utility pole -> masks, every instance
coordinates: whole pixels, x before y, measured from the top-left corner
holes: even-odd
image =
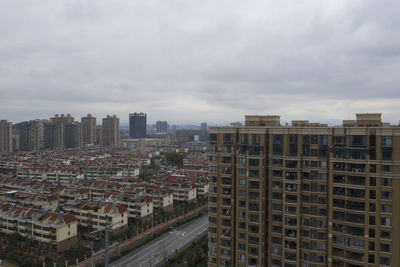
[[[153,208],[152,215],[152,228],[151,229],[152,237],[154,237],[154,233],[153,230],[154,232],[153,226],[154,228],[154,210]]]
[[[104,232],[105,236],[105,246],[104,250],[105,254],[105,267],[109,267],[109,247],[110,249],[109,242],[109,230],[115,225],[120,223],[121,222],[117,222],[112,224],[111,224],[99,229],[92,232],[89,234],[94,234],[100,232]],[[93,263],[93,256],[92,258],[92,265]],[[115,244],[111,245],[114,246]]]
[[[93,244],[93,240],[91,240],[91,261],[92,267],[95,267],[95,262],[94,253]]]

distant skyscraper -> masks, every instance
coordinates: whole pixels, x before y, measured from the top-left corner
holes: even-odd
[[[99,125],[97,126],[96,127],[96,137],[95,144],[98,145],[102,145],[103,143],[102,127],[103,126]]]
[[[82,143],[85,144],[95,144],[96,140],[96,118],[94,117],[90,114],[89,113],[86,117],[82,117],[81,119],[82,129]]]
[[[145,113],[135,113],[137,112],[129,114],[129,128],[130,138],[133,139],[146,138],[146,137],[147,117]]]
[[[103,146],[108,146],[119,147],[120,145],[120,127],[119,118],[116,117],[116,115],[111,116],[107,115],[107,117],[102,119],[102,134]]]
[[[156,132],[159,133],[166,133],[168,130],[168,125],[167,121],[157,121],[156,124]]]
[[[67,148],[79,147],[81,144],[81,126],[79,122],[74,122],[74,118],[68,113],[66,117],[64,114],[59,115],[57,113],[54,118],[50,118],[50,121],[44,124],[44,148],[46,149],[55,150]]]
[[[42,124],[40,120],[34,120],[32,121],[27,121],[20,123],[19,130],[19,150],[24,151],[39,151],[41,148],[41,130]]]
[[[204,131],[208,131],[208,128],[207,123],[201,123],[201,130]]]
[[[80,147],[82,138],[81,133],[81,123],[77,122],[72,122],[70,123],[66,123],[64,126],[64,137],[65,139],[64,144],[65,148],[73,148]]]
[[[1,120],[0,123],[0,153],[3,152],[12,152],[13,150],[13,143],[12,127],[12,123],[5,120]]]

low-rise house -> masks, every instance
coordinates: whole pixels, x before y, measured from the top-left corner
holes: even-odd
[[[1,204],[0,213],[0,232],[7,235],[17,232],[23,236],[32,239],[34,242],[34,246],[41,248],[62,251],[70,248],[76,246],[77,242],[77,218],[71,214],[62,213],[55,213],[45,210],[41,210],[17,206],[15,204],[7,203]]]
[[[128,217],[132,219],[140,220],[144,220],[148,219],[153,212],[153,201],[151,197],[131,194],[126,193],[118,196],[113,196],[115,201],[126,206],[128,210]]]
[[[71,201],[77,201],[78,199],[85,200],[89,200],[89,190],[84,188],[70,187],[66,188],[64,188],[59,194],[59,205],[63,207],[64,203]]]
[[[169,211],[173,210],[173,191],[169,189],[165,188],[151,187],[149,187],[145,189],[147,194],[149,194],[153,200],[153,205],[155,209],[160,210]]]
[[[97,201],[80,201],[76,201],[66,202],[63,207],[63,210],[72,214],[76,216],[80,225],[89,232],[102,228],[108,225],[115,224],[111,228],[113,232],[116,232],[127,228],[128,224],[128,212],[126,206],[119,204],[115,204]]]

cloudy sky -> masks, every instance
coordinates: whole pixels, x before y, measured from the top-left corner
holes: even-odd
[[[56,113],[70,113],[78,118],[89,112],[100,118],[107,114],[117,114],[123,123],[127,121],[129,112],[142,111],[149,115],[148,121],[165,120],[175,123],[207,122],[220,124],[243,120],[245,114],[280,114],[284,121],[298,119],[334,123],[344,119],[353,119],[356,112],[382,112],[385,121],[398,122],[400,116],[400,1],[378,0],[343,0],[327,1],[305,0],[288,1],[276,0],[88,0],[0,0],[0,117],[15,122],[37,118],[47,118]]]

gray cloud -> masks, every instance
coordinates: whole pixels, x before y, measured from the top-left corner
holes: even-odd
[[[130,111],[146,111],[151,121],[164,119],[173,122],[196,122],[205,121],[217,123],[242,120],[245,114],[281,114],[284,120],[305,119],[335,123],[344,118],[351,119],[355,112],[383,112],[385,121],[398,121],[400,53],[400,3],[386,0],[324,1],[303,0],[299,1],[258,0],[250,1],[199,1],[177,0],[166,1],[124,0],[108,1],[104,0],[24,1],[5,0],[0,2],[0,111],[0,117],[15,121],[48,117],[55,113],[72,113],[77,118],[89,112],[99,117],[109,114],[117,114],[125,122]]]

